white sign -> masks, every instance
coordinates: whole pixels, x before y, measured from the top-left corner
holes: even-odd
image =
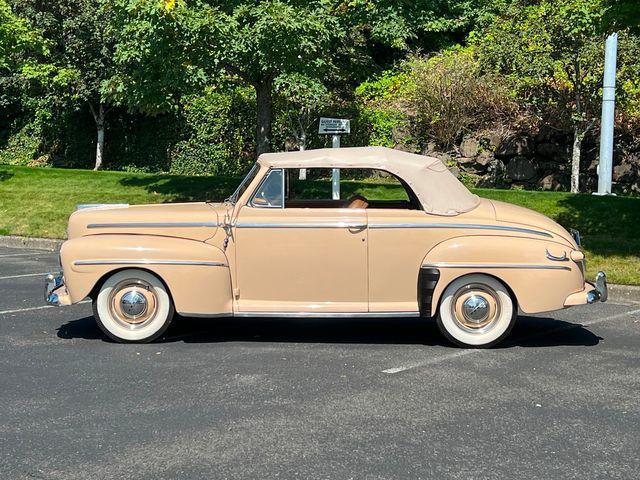
[[[321,117],[319,123],[319,134],[332,134],[330,135],[349,134],[350,132],[350,119],[343,119],[327,118]]]

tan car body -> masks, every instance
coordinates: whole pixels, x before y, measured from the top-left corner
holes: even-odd
[[[187,316],[256,316],[415,315],[434,316],[443,290],[456,278],[473,273],[482,273],[499,279],[509,288],[523,313],[537,313],[587,303],[587,293],[594,288],[584,280],[584,258],[572,235],[550,219],[525,208],[466,195],[455,208],[440,214],[420,210],[359,208],[265,208],[251,205],[250,198],[270,169],[300,166],[335,168],[378,167],[396,174],[410,186],[425,195],[433,193],[420,183],[421,177],[411,178],[403,154],[383,149],[362,149],[318,150],[315,157],[304,158],[295,153],[261,156],[258,173],[235,203],[201,203],[89,208],[76,211],[69,219],[68,239],[60,250],[65,285],[58,293],[60,304],[76,303],[94,294],[104,278],[123,268],[141,268],[156,274],[167,286],[178,313]],[[419,288],[421,272],[439,272],[437,284],[426,293]],[[366,159],[379,157],[384,153],[385,163]],[[448,183],[450,173],[438,172]],[[430,201],[426,196],[419,197],[423,205]]]

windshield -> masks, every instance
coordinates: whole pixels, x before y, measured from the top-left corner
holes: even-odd
[[[237,202],[239,197],[244,193],[249,185],[258,173],[259,169],[259,164],[255,163],[249,172],[231,196],[226,199],[224,203],[229,203],[233,205]]]

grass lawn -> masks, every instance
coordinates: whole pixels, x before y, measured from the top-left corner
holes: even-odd
[[[195,177],[164,175],[132,174],[119,172],[94,172],[85,170],[45,169],[0,165],[0,235],[17,235],[56,238],[65,238],[67,218],[79,203],[127,203],[131,204],[205,200],[220,201],[230,194],[240,181],[232,177]],[[536,210],[554,219],[564,226],[580,229],[587,258],[588,276],[593,277],[598,269],[604,269],[612,283],[640,285],[640,198],[620,197],[597,197],[590,195],[574,195],[567,193],[477,189],[476,193],[483,197],[509,202]],[[376,197],[401,198],[401,191],[381,181],[352,181],[344,189],[347,194],[355,192]]]

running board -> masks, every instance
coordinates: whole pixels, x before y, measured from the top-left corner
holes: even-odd
[[[420,312],[413,311],[411,312],[244,312],[222,313],[198,313],[178,312],[178,314],[184,317],[199,318],[214,318],[229,317],[252,318],[397,318],[420,317]]]

